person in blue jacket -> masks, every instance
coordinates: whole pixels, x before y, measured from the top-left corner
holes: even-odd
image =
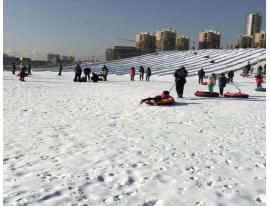
[[[225,76],[226,75],[222,73],[220,77],[218,79],[219,91],[220,95],[223,95],[224,87],[226,87],[227,79]]]

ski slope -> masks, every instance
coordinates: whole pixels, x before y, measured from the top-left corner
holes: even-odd
[[[175,70],[181,66],[185,66],[189,73],[189,76],[197,75],[198,69],[203,68],[207,74],[215,72],[216,73],[220,73],[219,71],[225,72],[225,73],[231,70],[235,71],[241,69],[246,65],[249,60],[252,65],[257,64],[257,58],[260,61],[265,61],[266,57],[265,49],[261,48],[259,49],[249,48],[247,49],[209,49],[205,50],[173,51],[161,52],[158,54],[151,54],[134,57],[125,59],[117,60],[95,64],[87,65],[81,65],[84,67],[89,67],[95,72],[99,72],[103,65],[105,64],[109,69],[110,74],[115,74],[120,75],[129,74],[130,67],[134,66],[138,72],[139,66],[150,67],[154,75],[168,75],[172,74]],[[73,70],[74,66],[63,68],[68,71]],[[56,70],[57,72],[58,68],[51,69],[36,69],[41,71],[50,70]],[[215,61],[215,63],[210,63],[211,59]],[[207,55],[210,58],[206,58]]]

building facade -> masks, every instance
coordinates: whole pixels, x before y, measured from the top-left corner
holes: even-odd
[[[241,35],[239,39],[238,40],[237,46],[240,48],[250,48],[252,47],[252,43],[253,39],[252,36],[248,35]]]
[[[109,61],[114,60],[127,58],[136,56],[138,55],[136,47],[124,46],[113,46],[113,47],[106,49],[106,60]]]
[[[255,47],[258,48],[266,48],[266,33],[264,32],[256,32],[255,35],[254,44],[255,42]]]
[[[253,14],[249,14],[246,18],[246,35],[252,36],[254,37],[256,32],[260,32],[261,31],[262,15],[263,14],[257,13],[251,13]]]
[[[47,61],[51,63],[58,64],[56,63],[60,63],[60,55],[58,54],[50,53],[48,54],[47,55]]]
[[[199,35],[199,49],[219,49],[220,47],[221,34],[218,32],[212,29],[210,30],[205,30],[200,32]]]
[[[165,51],[175,50],[176,42],[176,31],[172,29],[162,29],[155,32],[156,40],[156,52]]]
[[[154,34],[147,32],[141,32],[136,34],[136,46],[138,54],[142,55],[143,54],[153,53],[155,52],[156,42],[156,38]]]
[[[61,61],[61,63],[66,64],[74,64],[76,62],[75,57],[71,56],[62,56]]]
[[[186,36],[180,35],[182,36],[177,36],[176,39],[176,50],[189,50],[190,38]]]

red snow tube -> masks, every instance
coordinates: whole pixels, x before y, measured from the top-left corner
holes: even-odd
[[[209,83],[207,82],[202,82],[202,85],[207,85]]]
[[[249,96],[249,95],[244,93],[238,92],[239,93],[235,92],[235,93],[228,92],[224,94],[224,97],[231,98],[248,98]]]
[[[219,95],[219,93],[215,92],[210,92],[202,91],[198,91],[194,93],[195,96],[202,97],[218,97]]]
[[[16,75],[19,77],[20,77],[20,72]],[[28,76],[28,73],[25,73],[25,77]]]

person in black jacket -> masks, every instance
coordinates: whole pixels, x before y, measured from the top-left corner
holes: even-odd
[[[84,73],[86,81],[87,81],[87,78],[89,82],[90,81],[90,77],[91,69],[89,68],[85,68],[84,71]]]
[[[146,70],[146,81],[149,81],[151,74],[151,70],[149,66]]]
[[[140,81],[143,81],[144,77],[144,73],[145,71],[143,66],[140,66],[139,73]]]
[[[75,73],[74,82],[79,81],[80,83],[81,79],[82,70],[79,64],[77,64],[77,66],[75,68]]]
[[[99,77],[96,73],[92,72],[92,75],[91,80],[94,82],[98,82],[99,81]]]
[[[203,82],[204,77],[205,79],[205,73],[202,67],[201,70],[198,71],[199,83],[200,84],[204,83]]]
[[[16,68],[16,64],[14,62],[12,65],[12,74],[15,74]]]
[[[60,63],[59,67],[59,71],[58,76],[61,76],[62,70],[63,70],[62,63]]]
[[[20,72],[20,81],[26,81],[24,79],[26,75],[27,68],[26,68],[25,64],[22,64]]]
[[[107,81],[108,72],[109,72],[107,67],[105,66],[107,65],[104,65],[101,70],[101,76],[102,76],[104,81]]]
[[[227,77],[226,79],[224,72],[223,74],[222,72],[221,77],[218,78],[219,82],[218,81],[219,87],[219,91],[220,95],[223,95],[224,87],[226,87]]]
[[[188,73],[185,68],[185,67],[182,66],[182,67],[176,70],[174,74],[176,87],[176,91],[178,96],[178,98],[183,98],[183,94],[184,86],[186,82],[186,78],[188,74]]]
[[[233,82],[234,72],[232,69],[231,71],[229,71],[227,75],[228,75],[228,78],[229,82]]]

